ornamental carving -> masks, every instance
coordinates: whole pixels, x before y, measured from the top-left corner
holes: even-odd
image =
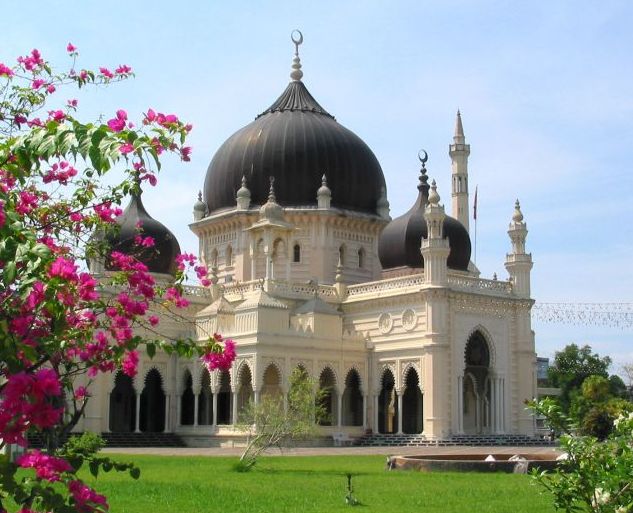
[[[378,320],[378,328],[381,333],[386,334],[390,332],[393,326],[393,319],[389,313],[382,313]]]
[[[412,309],[408,309],[403,312],[402,317],[402,324],[404,329],[408,331],[412,330],[416,327],[418,319],[416,313]]]

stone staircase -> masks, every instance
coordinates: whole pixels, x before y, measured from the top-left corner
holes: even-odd
[[[179,435],[172,433],[101,433],[101,435],[106,442],[106,446],[111,448],[122,447],[187,447]],[[30,447],[39,448],[43,448],[43,440],[41,436],[37,434],[29,434],[28,438]],[[77,436],[74,432],[71,436]]]
[[[431,447],[474,446],[557,446],[556,442],[546,440],[525,435],[507,434],[472,435],[453,435],[444,439],[428,439],[424,435],[416,434],[371,434],[364,435],[354,441],[353,445],[365,447],[391,446],[396,447],[408,446]]]

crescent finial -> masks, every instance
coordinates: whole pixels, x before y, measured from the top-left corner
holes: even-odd
[[[298,48],[303,42],[303,35],[301,31],[297,29],[296,29],[291,32],[291,39],[295,46],[295,55],[298,55]]]
[[[428,161],[428,153],[423,149],[421,149],[418,153],[418,157],[420,161],[423,165]]]

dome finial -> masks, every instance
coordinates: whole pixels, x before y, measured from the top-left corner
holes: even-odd
[[[295,46],[295,55],[293,59],[292,70],[290,76],[293,81],[300,81],[303,76],[303,72],[301,70],[301,65],[298,48],[303,42],[303,35],[298,29],[294,29],[291,34],[291,39]]]
[[[431,187],[431,191],[429,195],[429,203],[434,206],[438,206],[439,205],[440,197],[438,193],[437,192],[437,188],[435,179],[433,179],[432,182]]]
[[[273,175],[269,177],[270,185],[268,198],[268,202],[272,203],[276,203],[276,200],[274,188],[274,183],[275,179]]]
[[[418,157],[422,165],[420,172],[418,190],[422,192],[423,194],[428,195],[429,186],[428,183],[428,177],[426,167],[426,163],[428,160],[428,153],[422,148],[418,153]]]
[[[198,195],[198,201],[201,202],[202,202],[202,192],[203,191],[199,190]]]
[[[521,211],[520,206],[519,200],[517,199],[515,203],[515,210],[513,214],[512,219],[515,223],[519,223],[523,221],[524,217]]]

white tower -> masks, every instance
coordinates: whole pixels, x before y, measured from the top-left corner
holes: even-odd
[[[533,264],[531,254],[525,253],[525,243],[528,231],[520,207],[518,198],[515,204],[515,208],[509,228],[508,233],[511,241],[512,247],[511,253],[507,254],[505,266],[512,280],[514,293],[521,297],[530,298],[530,274]]]
[[[430,285],[442,286],[446,286],[447,282],[447,260],[450,250],[448,239],[444,238],[443,229],[443,224],[446,217],[443,205],[439,205],[440,197],[437,191],[435,179],[433,179],[424,216],[427,224],[427,238],[422,239],[421,250],[424,261],[425,282]]]
[[[458,109],[456,118],[455,133],[453,139],[453,143],[449,147],[449,152],[452,162],[452,216],[463,224],[468,231],[469,229],[469,205],[468,182],[468,159],[470,152],[470,145],[466,144],[460,112]]]

